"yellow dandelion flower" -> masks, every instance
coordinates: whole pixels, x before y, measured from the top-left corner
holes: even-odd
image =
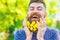
[[[32,21],[31,25],[32,27],[35,23],[35,21]]]
[[[30,22],[28,21],[26,22],[27,26],[30,26]]]
[[[34,28],[33,31],[36,31],[38,29]]]
[[[30,27],[31,32],[33,29],[33,27]]]

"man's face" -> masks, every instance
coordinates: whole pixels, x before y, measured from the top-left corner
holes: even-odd
[[[42,18],[45,17],[46,11],[45,7],[44,7],[43,3],[39,3],[33,2],[35,3],[31,3],[29,7],[28,15],[28,19],[31,21],[39,21],[41,17]]]

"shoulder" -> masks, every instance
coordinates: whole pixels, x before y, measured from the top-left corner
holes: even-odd
[[[54,28],[50,29],[52,28],[47,28],[46,34],[48,38],[49,36],[50,40],[52,36],[52,39],[54,39],[58,40],[59,38],[59,33],[57,29]]]
[[[58,32],[58,30],[54,28],[47,28],[47,32],[48,31],[53,34],[57,34]]]
[[[57,29],[53,28],[47,28],[46,33],[47,34],[51,36],[54,35],[58,35],[59,33]]]
[[[25,31],[24,33],[24,29],[19,29],[21,30],[17,30],[14,35],[14,40],[25,40],[26,36]]]
[[[24,33],[24,29],[19,29],[21,30],[18,30],[14,33],[16,34],[20,34]]]
[[[15,33],[15,36],[24,36],[25,34],[25,33],[24,29],[19,29],[21,30],[17,30]]]

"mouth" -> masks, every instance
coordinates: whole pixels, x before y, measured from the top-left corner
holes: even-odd
[[[34,21],[37,22],[35,21],[40,21],[41,16],[42,17],[40,13],[31,13],[29,17],[28,15],[28,19],[30,22]]]
[[[39,20],[39,16],[35,15],[34,14],[31,18],[31,21],[38,21]]]

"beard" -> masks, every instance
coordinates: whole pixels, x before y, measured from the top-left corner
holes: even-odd
[[[31,24],[32,21],[36,21],[34,22],[38,21],[39,23],[41,16],[40,14],[35,12],[36,13],[31,13],[29,17],[28,15],[28,20]]]

